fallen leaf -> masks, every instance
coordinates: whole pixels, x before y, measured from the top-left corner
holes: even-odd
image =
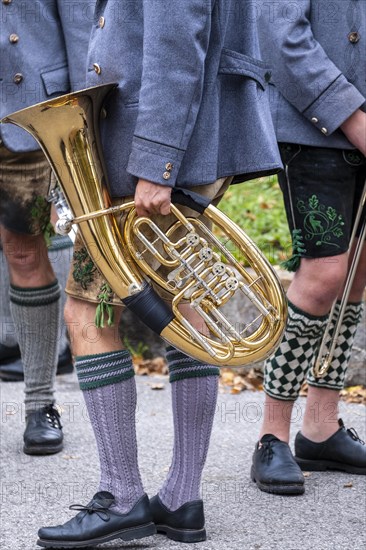
[[[229,388],[230,393],[237,394],[245,390],[256,391],[263,391],[263,371],[256,367],[253,367],[241,374],[236,369],[224,368],[220,368],[220,393],[227,393],[226,388]],[[140,376],[163,375],[168,375],[168,367],[164,357],[157,357],[153,359],[145,359],[139,358],[134,365],[135,371]],[[353,403],[366,404],[366,386],[358,385],[344,388],[340,393],[340,399],[348,403]],[[305,381],[300,391],[300,396],[306,397],[308,392],[308,387]],[[17,411],[7,411],[6,415],[14,415]],[[153,389],[164,389],[159,386]]]

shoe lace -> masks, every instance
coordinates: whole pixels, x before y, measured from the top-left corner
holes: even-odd
[[[50,405],[45,406],[43,410],[46,416],[49,423],[55,428],[62,429],[62,426],[60,420],[60,414],[58,410],[52,404]]]
[[[92,513],[96,513],[103,521],[108,521],[110,517],[109,511],[108,508],[103,507],[98,505],[97,508],[94,503],[92,503],[85,506],[80,504],[74,504],[69,507],[70,510],[74,510],[82,512],[86,512],[80,516],[80,521],[85,517],[87,513],[92,514]]]
[[[352,427],[350,428],[348,428],[347,431],[352,438],[354,440],[359,442],[363,445],[365,445],[365,442],[359,438],[357,431]]]
[[[267,461],[268,464],[272,458],[274,454],[274,452],[272,446],[272,441],[267,441],[265,442],[260,444],[260,448],[262,448],[261,460],[264,461],[262,462]]]

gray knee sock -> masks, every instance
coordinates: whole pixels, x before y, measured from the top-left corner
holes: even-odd
[[[74,359],[81,389],[84,396],[97,444],[100,463],[100,491],[109,491],[116,498],[115,512],[128,513],[144,493],[138,466],[135,419],[136,399],[136,388],[131,357],[128,351],[121,351],[88,356],[79,356]]]
[[[159,497],[169,510],[174,511],[187,502],[200,499],[200,490],[201,478],[207,455],[212,428],[217,398],[219,368],[208,365],[192,359],[171,347],[167,354],[171,383],[174,426],[174,446],[171,466],[167,477],[159,493]]]
[[[25,409],[27,413],[43,406],[54,402],[54,383],[57,364],[60,334],[61,317],[60,298],[60,287],[57,281],[50,285],[36,288],[21,288],[10,285],[10,308],[16,329],[17,337],[21,352],[24,369],[25,391]]]

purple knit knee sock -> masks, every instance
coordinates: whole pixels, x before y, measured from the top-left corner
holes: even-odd
[[[136,398],[136,388],[131,359],[128,352],[123,351],[76,358],[76,367],[79,379],[96,439],[100,462],[100,491],[109,491],[116,499],[114,510],[123,513],[128,513],[144,493],[138,466],[135,420]]]
[[[202,473],[207,455],[217,399],[218,379],[216,375],[203,377],[199,376],[174,381],[171,385],[174,426],[174,446],[172,462],[168,475],[158,495],[163,503],[169,510],[174,511],[187,502],[200,499],[200,486]]]

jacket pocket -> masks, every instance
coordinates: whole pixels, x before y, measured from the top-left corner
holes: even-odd
[[[263,62],[227,48],[223,48],[221,55],[218,74],[235,75],[249,77],[257,81],[264,90],[271,77],[271,73],[267,65]]]
[[[56,94],[62,94],[70,92],[70,83],[68,69],[67,65],[63,65],[53,69],[41,72],[41,76],[45,89],[47,95],[50,96]]]

